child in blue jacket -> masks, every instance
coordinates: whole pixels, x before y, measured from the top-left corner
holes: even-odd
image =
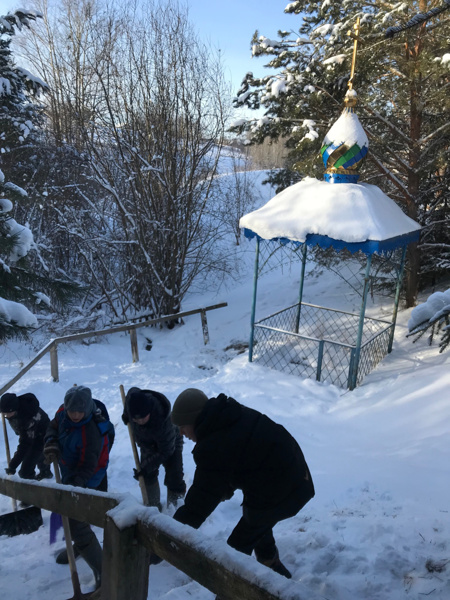
[[[113,425],[105,419],[92,396],[90,388],[83,386],[74,386],[65,393],[64,403],[57,411],[54,419],[50,421],[45,437],[44,454],[48,463],[58,460],[63,484],[105,491],[106,474],[109,460],[109,452],[113,435]],[[76,554],[82,556],[94,572],[97,589],[100,585],[101,579],[102,549],[89,524],[69,518],[70,528]]]

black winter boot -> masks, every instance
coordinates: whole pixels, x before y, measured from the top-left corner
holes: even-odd
[[[40,471],[36,476],[36,480],[39,481],[43,480],[44,479],[50,479],[53,477],[53,473],[51,471],[49,467],[45,469]]]
[[[67,549],[65,548],[59,552],[56,556],[56,563],[59,564],[68,564],[69,562],[68,558]],[[79,558],[80,554],[76,546],[74,545],[73,544],[73,549],[75,558]]]
[[[184,498],[186,492],[178,492],[167,489],[167,508],[169,508],[171,504],[172,505],[176,508],[177,508],[178,501]]]
[[[268,567],[279,574],[289,579],[292,578],[292,574],[289,571],[283,564],[280,560],[278,550],[277,550],[275,555],[272,559],[266,560],[261,560],[256,554],[257,561],[264,565]]]
[[[95,589],[100,588],[101,584],[102,560],[102,550],[101,546],[96,537],[94,537],[88,546],[78,550],[81,556],[92,570],[94,574],[95,580]]]

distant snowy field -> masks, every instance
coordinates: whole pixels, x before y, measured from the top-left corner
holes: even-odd
[[[182,305],[183,311],[225,301],[229,306],[207,313],[211,344],[204,346],[199,315],[192,316],[171,331],[138,330],[140,361],[132,365],[129,336],[117,334],[89,344],[73,343],[59,347],[60,382],[51,381],[48,355],[10,390],[17,393],[34,392],[51,417],[74,382],[91,387],[94,396],[106,403],[117,432],[109,469],[110,491],[129,493],[140,499],[138,483],[132,478],[133,459],[126,427],[121,422],[122,405],[118,385],[156,389],[172,401],[186,387],[199,387],[209,396],[225,393],[262,412],[285,426],[298,440],[310,465],[317,496],[295,517],[277,525],[275,532],[282,560],[293,573],[293,581],[299,584],[299,600],[316,597],[328,600],[404,600],[423,598],[446,600],[450,599],[450,532],[448,478],[450,459],[450,351],[439,354],[437,344],[430,348],[423,339],[414,344],[406,337],[411,311],[400,311],[393,351],[354,392],[283,374],[248,362],[247,353],[240,354],[232,347],[248,342],[255,244],[244,240],[239,248],[230,246],[241,266],[238,280],[230,281],[215,293],[191,294]],[[69,567],[55,564],[54,553],[63,546],[62,538],[53,546],[49,545],[49,513],[44,511],[44,526],[35,534],[0,539],[0,562],[1,600],[41,600],[72,597]],[[214,595],[167,563],[151,567],[148,599],[156,600],[212,600]],[[296,302],[299,269],[273,270],[259,280],[258,310],[263,316]],[[304,298],[307,302],[354,311],[360,302],[339,279],[328,274],[308,279]],[[198,532],[220,551],[241,514],[242,495],[237,492],[231,500],[221,504]],[[14,342],[0,347],[0,378],[5,383],[49,341],[35,334],[31,346]],[[184,465],[188,486],[193,478],[192,442],[184,443]],[[80,558],[77,563],[84,591],[92,589],[94,577]],[[369,303],[369,316],[384,316],[392,312],[392,305]],[[11,512],[11,500],[0,495],[0,513]],[[9,428],[9,439],[13,451],[18,440]],[[153,350],[144,350],[150,338]],[[1,470],[7,461],[0,457]],[[258,171],[259,182],[266,175]],[[280,576],[269,572],[274,581]],[[0,447],[5,446],[0,432]],[[103,531],[96,530],[101,541]]]

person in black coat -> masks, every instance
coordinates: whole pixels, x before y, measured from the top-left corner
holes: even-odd
[[[299,445],[286,429],[259,412],[243,405],[223,394],[210,399],[200,390],[190,388],[180,394],[173,405],[172,422],[179,426],[182,434],[196,443],[193,452],[196,469],[192,485],[189,489],[184,504],[174,513],[174,518],[197,529],[224,499],[230,499],[236,489],[243,490],[243,515],[227,540],[228,545],[250,556],[254,550],[257,561],[290,579],[292,573],[281,563],[272,530],[276,523],[297,514],[315,494],[311,474]]]
[[[134,470],[134,476],[137,480],[143,474],[150,506],[156,506],[162,511],[160,499],[160,489],[158,477],[160,466],[164,466],[165,472],[164,483],[167,487],[167,507],[172,503],[175,507],[179,499],[183,498],[186,492],[186,486],[184,479],[182,457],[183,439],[177,427],[173,425],[170,417],[171,407],[169,400],[161,393],[150,390],[142,390],[136,387],[131,387],[127,394],[122,419],[125,425],[131,424],[135,440],[140,449],[140,471]]]
[[[49,466],[44,463],[43,447],[45,434],[49,421],[48,415],[40,406],[37,397],[32,393],[26,393],[18,396],[13,393],[5,393],[0,399],[0,410],[8,421],[14,432],[19,436],[18,445],[14,455],[11,459],[8,466],[5,470],[7,474],[15,474],[17,468],[21,465],[18,475],[22,478],[42,480],[53,476]],[[37,465],[39,472],[36,476],[35,469]]]

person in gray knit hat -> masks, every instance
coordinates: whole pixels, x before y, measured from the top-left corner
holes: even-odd
[[[250,556],[255,551],[256,560],[289,579],[292,575],[280,560],[272,529],[278,522],[296,515],[315,494],[311,475],[300,446],[284,427],[274,422],[265,415],[243,405],[224,394],[209,399],[200,389],[188,388],[180,394],[173,405],[172,422],[180,427],[180,432],[195,443],[193,455],[196,466],[193,482],[185,498],[185,503],[175,512],[174,517],[177,521],[198,528],[216,508],[221,501],[231,498],[235,490],[240,489],[243,493],[243,515],[227,540],[228,545]]]
[[[45,436],[44,455],[48,464],[57,461],[61,472],[61,480],[63,484],[102,491],[106,491],[107,481],[106,473],[109,461],[109,454],[114,438],[114,428],[107,415],[106,407],[99,401],[93,399],[90,388],[82,385],[71,387],[64,396],[64,404],[60,406],[53,419],[49,422]],[[70,518],[69,523],[74,545],[74,553],[81,556],[93,571],[96,589],[101,586],[102,548],[89,523]],[[61,564],[67,563],[67,555],[64,551],[58,554],[56,561]]]
[[[87,416],[91,414],[96,409],[90,388],[81,385],[71,387],[66,393],[64,399],[64,407],[67,412],[76,413],[74,412],[82,413]]]

